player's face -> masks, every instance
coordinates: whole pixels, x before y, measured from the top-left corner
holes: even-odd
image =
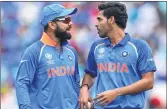
[[[96,24],[98,25],[94,25],[97,27],[98,33],[101,38],[103,38],[107,37],[107,35],[109,31],[110,27],[109,29],[109,25],[107,19],[103,14],[104,11],[99,11],[97,18],[98,23]]]
[[[64,18],[66,17],[57,19],[56,24],[57,28],[56,26],[55,35],[57,37],[62,41],[67,39],[67,40],[71,39],[70,29],[72,28],[72,22],[70,17],[68,17]]]

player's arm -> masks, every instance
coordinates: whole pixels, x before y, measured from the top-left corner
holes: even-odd
[[[31,51],[32,50],[26,50],[23,55],[21,60],[17,74],[16,81],[15,86],[16,84],[16,94],[19,107],[19,109],[32,109],[32,107],[29,95],[30,88],[29,88],[31,83],[32,83],[34,76],[36,70],[37,64],[35,60],[36,60]]]
[[[94,82],[94,77],[93,77],[89,74],[88,73],[84,75],[84,76],[80,90],[80,98],[79,96],[80,108],[83,109],[84,109],[84,105],[85,105],[87,109],[88,109],[88,101],[91,101],[91,98],[89,94],[89,90],[93,84]]]
[[[84,77],[82,83],[81,89],[85,89],[89,90],[92,86],[94,82],[94,78],[91,74],[87,73],[84,75]]]
[[[154,72],[148,72],[142,75],[142,79],[130,85],[124,87],[118,88],[111,90],[106,91],[99,94],[97,96],[94,100],[98,100],[98,103],[101,105],[105,105],[113,101],[117,96],[126,95],[140,93],[140,92],[148,90],[153,88],[154,82]]]
[[[141,44],[139,54],[137,65],[137,69],[139,73],[140,75],[141,73],[142,79],[128,86],[116,89],[116,92],[119,94],[117,95],[122,95],[138,93],[144,91],[148,90],[153,88],[154,82],[154,73],[156,70],[155,62],[154,62],[151,49],[148,44],[144,41],[142,41]]]
[[[80,108],[83,109],[85,104],[86,108],[88,108],[88,102],[90,99],[89,90],[93,84],[94,82],[94,77],[98,76],[97,75],[97,66],[94,55],[94,44],[93,44],[90,50],[87,61],[86,65],[86,69],[85,70],[86,74],[84,76],[80,90],[79,103],[80,101]]]
[[[118,95],[122,95],[133,94],[148,90],[153,88],[154,82],[154,72],[148,72],[142,75],[142,79],[128,86],[120,88],[115,89],[115,90]]]

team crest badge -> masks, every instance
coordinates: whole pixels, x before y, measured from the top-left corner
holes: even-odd
[[[68,54],[68,58],[71,62],[72,61],[72,57],[69,55]]]
[[[127,51],[123,51],[122,54],[123,57],[127,57],[129,53]]]

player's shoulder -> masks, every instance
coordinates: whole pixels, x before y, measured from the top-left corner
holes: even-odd
[[[105,38],[103,39],[99,39],[93,42],[92,46],[95,47],[100,45],[104,45],[106,40],[109,38]]]
[[[76,55],[77,55],[77,52],[75,48],[69,44],[68,43],[65,47],[71,51]]]
[[[137,48],[140,48],[145,46],[149,46],[147,42],[144,40],[140,38],[131,37],[130,42],[134,44]]]
[[[44,44],[42,42],[38,41],[37,41],[33,43],[28,47],[26,49],[24,52],[24,53],[29,54],[36,54],[40,53],[41,49]]]

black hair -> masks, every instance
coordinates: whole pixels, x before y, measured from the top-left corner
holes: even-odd
[[[44,32],[47,32],[49,25],[48,27],[48,23],[44,28]],[[56,18],[51,21],[53,22],[57,21],[57,18]]]
[[[48,28],[48,23],[44,28],[44,32],[47,32]]]
[[[114,16],[115,20],[115,23],[121,28],[125,29],[126,27],[126,25],[128,17],[127,10],[125,5],[119,2],[102,2],[98,7],[98,8],[100,11],[103,10],[104,10],[104,11],[103,15],[108,19],[112,16]]]

